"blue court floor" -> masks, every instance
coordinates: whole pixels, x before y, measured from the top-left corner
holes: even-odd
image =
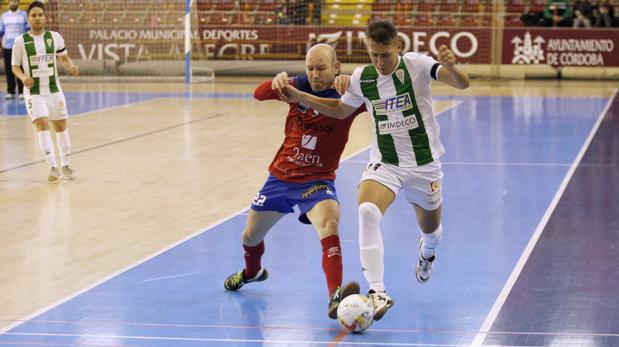
[[[247,211],[233,216],[154,257],[87,290],[0,334],[0,346],[272,346],[295,345],[425,346],[619,346],[619,250],[619,101],[616,95],[611,98],[539,97],[455,97],[460,103],[439,115],[441,137],[447,153],[442,159],[445,174],[443,215],[444,239],[438,251],[434,277],[424,286],[416,282],[414,272],[419,234],[413,210],[400,195],[382,220],[385,253],[387,290],[395,302],[393,308],[364,334],[343,334],[336,321],[327,319],[327,292],[322,270],[320,242],[312,227],[298,223],[295,215],[288,215],[267,235],[263,265],[271,272],[268,281],[247,285],[238,292],[225,292],[222,280],[243,266],[240,238]],[[357,236],[356,187],[368,155],[368,150],[342,161],[335,184],[342,208],[340,227],[344,260],[344,281],[357,280],[366,292],[367,286],[360,269]],[[152,98],[180,97],[184,95],[90,95],[85,99],[66,94],[76,113]],[[248,95],[200,94],[189,97],[244,97]]]

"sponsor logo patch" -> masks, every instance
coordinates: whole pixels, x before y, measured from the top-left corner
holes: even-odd
[[[327,184],[315,184],[308,189],[300,195],[304,199],[305,199],[309,197],[315,193],[319,191],[326,191],[327,194],[332,195],[333,195],[333,192],[331,192]]]
[[[53,61],[53,55],[47,54],[44,55],[30,56],[29,59],[31,65],[38,65],[44,63],[48,63]]]
[[[33,69],[32,72],[32,77],[34,78],[38,78],[52,76],[54,73],[54,69],[52,68],[40,68],[36,69]]]
[[[399,119],[393,120],[379,121],[377,125],[378,125],[378,130],[380,135],[389,134],[406,131],[417,128],[419,125],[417,121],[415,116],[406,117]]]
[[[385,115],[393,113],[402,112],[413,108],[412,102],[408,93],[407,93],[388,98],[376,100],[373,100],[372,103],[378,115]]]
[[[301,142],[302,147],[308,149],[313,150],[316,148],[317,140],[317,136],[307,135],[304,134],[302,137],[302,144]]]

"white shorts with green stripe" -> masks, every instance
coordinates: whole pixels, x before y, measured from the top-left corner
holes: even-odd
[[[25,102],[28,113],[33,121],[36,119],[43,117],[49,117],[49,119],[53,121],[67,119],[68,115],[65,98],[62,92],[58,92],[56,93],[41,95],[26,95]]]
[[[370,162],[367,167],[362,176],[361,181],[368,180],[373,180],[385,186],[391,190],[397,195],[400,190],[404,190],[405,198],[409,203],[417,205],[426,210],[434,210],[441,206],[442,200],[442,180],[443,176],[442,167],[440,161],[436,160],[428,164],[422,166],[412,167],[401,167],[385,163]]]

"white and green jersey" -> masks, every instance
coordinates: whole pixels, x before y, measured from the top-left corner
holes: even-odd
[[[437,79],[440,63],[428,56],[410,52],[399,58],[398,66],[391,75],[381,75],[372,64],[355,69],[351,77],[349,88],[341,99],[347,105],[357,107],[364,103],[373,120],[375,134],[372,145],[370,161],[383,162],[403,167],[421,166],[437,159],[445,152],[439,138],[439,127],[434,115],[430,88],[432,79]]]
[[[12,53],[12,65],[21,66],[24,72],[34,79],[34,85],[30,88],[24,88],[24,95],[47,95],[61,91],[60,83],[58,77],[56,55],[66,55],[67,51],[65,45],[64,40],[59,33],[52,31],[46,31],[40,35],[32,35],[28,32],[18,36],[15,40]]]

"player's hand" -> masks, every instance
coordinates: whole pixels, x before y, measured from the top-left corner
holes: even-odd
[[[449,68],[455,65],[456,61],[455,56],[452,51],[448,49],[446,45],[442,45],[439,47],[438,58],[438,62],[443,66]]]
[[[75,76],[79,74],[79,67],[76,65],[72,65],[68,72],[71,76]]]
[[[273,78],[271,87],[279,96],[281,100],[285,101],[287,101],[283,99],[285,98],[284,91],[285,87],[289,84],[289,81],[288,76],[286,72],[280,72]]]
[[[341,95],[343,95],[346,91],[347,90],[350,83],[351,76],[347,75],[340,75],[336,77],[334,81],[334,86],[337,92]]]
[[[23,81],[24,86],[28,88],[31,88],[34,84],[34,79],[28,76]]]
[[[299,93],[299,92],[296,88],[289,84],[285,86],[285,87],[282,91],[282,100],[287,102],[290,103],[297,103],[298,101],[296,97],[297,93]]]

